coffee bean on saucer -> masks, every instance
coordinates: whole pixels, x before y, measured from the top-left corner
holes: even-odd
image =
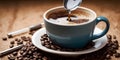
[[[7,37],[2,37],[2,40],[6,41],[7,39]]]
[[[106,55],[106,59],[111,59],[111,57],[108,53],[108,55]]]
[[[44,47],[45,43],[44,40],[43,42],[42,40],[41,43]]]
[[[50,48],[56,50],[57,48],[55,46],[51,45]]]
[[[48,58],[44,56],[42,59],[43,60],[48,60]]]
[[[45,45],[45,47],[50,48],[50,45]]]

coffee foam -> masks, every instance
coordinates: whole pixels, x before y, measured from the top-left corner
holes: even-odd
[[[67,18],[69,17],[64,17],[55,19],[50,18],[49,21],[52,23],[54,23],[62,25],[74,25],[72,24],[76,25],[76,23],[67,21]],[[72,18],[70,19],[74,19],[76,18]]]
[[[75,24],[77,23],[67,21],[67,16],[64,17],[62,16],[62,18],[58,18],[60,19],[56,18],[55,19],[51,17],[54,16],[55,15],[56,16],[60,16],[62,14],[62,15],[67,15],[66,14],[66,10],[62,8],[59,7],[59,8],[52,10],[46,15],[48,20],[46,21],[48,21],[55,24],[64,25],[79,25],[79,24]],[[93,11],[89,11],[87,10],[91,10],[83,7],[82,7],[80,8],[79,8],[73,11],[72,12],[73,16],[74,15],[78,17],[74,19],[77,20],[78,18],[81,19],[87,19],[90,21],[86,21],[88,22],[94,20],[96,16],[94,12]],[[86,22],[83,23],[79,23],[82,24],[86,24]],[[65,12],[65,14],[63,13],[64,12]],[[51,16],[49,15],[53,15]],[[55,14],[54,15],[54,13],[55,13]],[[73,20],[73,17],[72,18]],[[62,12],[62,13],[61,13],[61,12]]]

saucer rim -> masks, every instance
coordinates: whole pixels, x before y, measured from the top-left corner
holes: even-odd
[[[74,52],[68,51],[59,51],[47,48],[44,46],[43,47],[40,41],[40,39],[41,37],[39,37],[40,35],[40,34],[38,36],[38,32],[39,33],[41,32],[42,33],[45,34],[46,32],[45,33],[46,29],[44,28],[42,28],[40,29],[34,33],[32,37],[32,41],[33,45],[40,49],[40,50],[50,53],[62,55],[67,56],[71,56],[72,55],[73,56],[85,54],[89,53],[94,52],[104,47],[107,43],[107,39],[102,39],[102,42],[100,39],[100,38],[94,40],[92,41],[95,42],[95,43],[99,41],[99,39],[101,41],[101,46],[97,47],[98,48],[94,47],[90,48],[91,49],[77,51],[72,51]],[[38,40],[39,38],[39,43],[40,42],[39,46],[37,45],[36,44],[35,40]],[[102,37],[101,38],[106,38],[108,37],[105,35]],[[37,37],[38,39],[34,38],[36,37],[36,34],[38,37]],[[102,31],[102,30],[96,27],[98,29]],[[41,36],[43,35],[41,33],[41,35]],[[43,32],[40,31],[45,31]],[[37,43],[38,43],[38,42],[37,41]],[[95,46],[95,45],[94,44],[94,46]]]

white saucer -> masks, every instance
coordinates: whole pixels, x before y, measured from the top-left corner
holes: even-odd
[[[42,35],[46,33],[46,29],[45,28],[41,28],[41,29],[35,32],[32,37],[32,42],[35,46],[41,50],[43,50],[43,51],[51,53],[56,54],[67,56],[77,56],[78,55],[90,53],[98,50],[102,48],[106,45],[107,41],[107,36],[106,35],[100,38],[93,41],[94,43],[95,41],[95,44],[92,48],[80,51],[71,52],[63,51],[58,51],[47,48],[41,45],[41,41],[40,40]],[[102,32],[103,31],[98,28],[95,28],[95,30],[94,34]]]

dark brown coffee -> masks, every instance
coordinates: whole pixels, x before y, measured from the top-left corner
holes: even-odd
[[[57,11],[57,12],[54,12],[49,15],[48,18],[50,22],[52,22],[52,23],[60,24],[60,25],[77,25],[77,24],[81,24],[81,23],[88,22],[91,18],[90,18],[90,15],[88,13],[85,13],[85,12],[73,11],[73,12],[69,13],[67,11],[64,11],[64,10],[63,11]],[[77,12],[79,12],[78,14]],[[80,14],[81,13],[81,14]]]

